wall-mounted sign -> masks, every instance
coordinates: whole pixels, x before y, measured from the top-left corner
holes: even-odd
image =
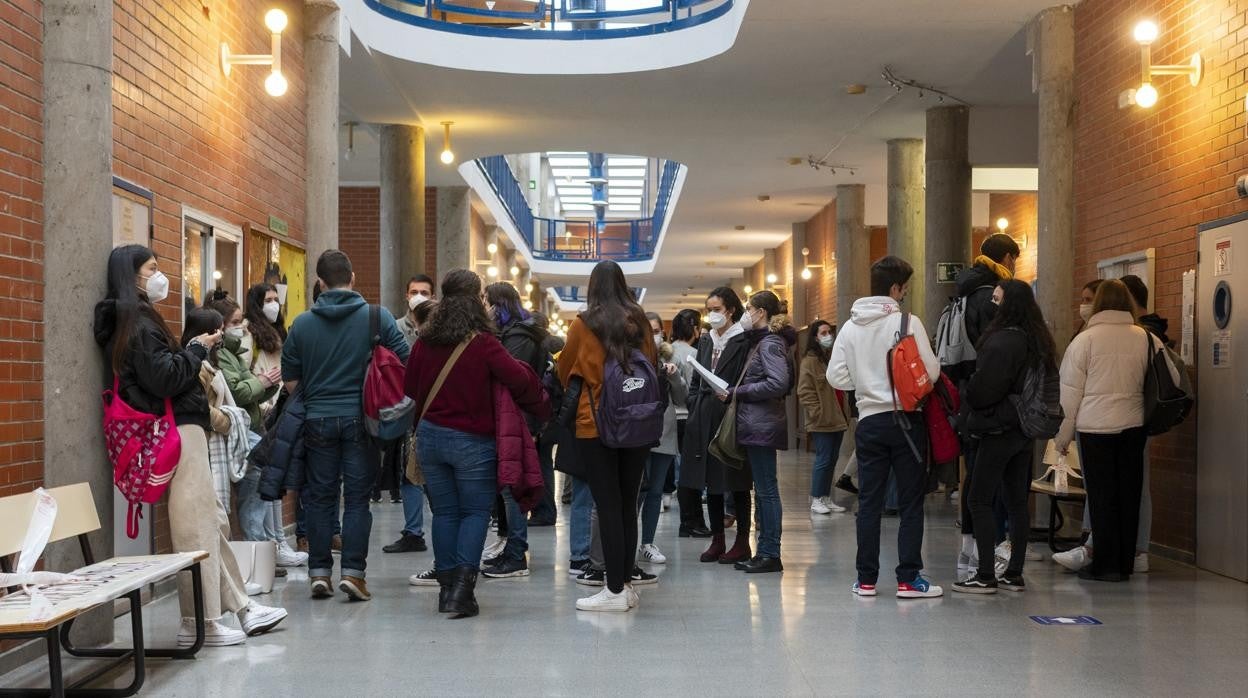
[[[1212,364],[1214,368],[1227,368],[1231,367],[1232,355],[1232,334],[1230,330],[1219,330],[1212,333],[1211,342],[1213,355],[1212,358]]]
[[[1231,275],[1232,270],[1232,242],[1231,238],[1227,237],[1215,241],[1214,266],[1214,277]]]
[[[270,214],[268,227],[273,232],[282,235],[289,235],[289,230],[287,222]]]
[[[951,263],[937,263],[937,276],[936,283],[954,283],[958,275],[964,270],[966,265],[964,263],[955,262]]]
[[[528,188],[531,190],[536,190],[537,188],[537,184],[536,180],[529,180],[528,183]]]

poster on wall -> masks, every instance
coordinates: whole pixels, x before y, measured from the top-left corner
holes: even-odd
[[[1192,269],[1182,273],[1182,307],[1181,311],[1182,325],[1180,347],[1180,356],[1186,364],[1191,365],[1194,360],[1194,327],[1196,276],[1196,270]]]
[[[247,239],[247,281],[248,285],[262,282],[272,284],[277,290],[279,303],[287,325],[299,314],[306,310],[306,304],[304,284],[306,252],[298,243],[281,238],[262,228],[248,226],[246,235]]]
[[[1214,277],[1229,276],[1232,272],[1232,238],[1226,237],[1215,241],[1214,266]]]
[[[113,178],[112,207],[113,247],[131,244],[151,246],[151,229],[153,194],[149,191],[118,178]]]

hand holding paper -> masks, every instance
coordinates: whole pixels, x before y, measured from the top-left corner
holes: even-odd
[[[700,364],[693,356],[689,356],[687,361],[702,378],[705,381],[714,388],[717,394],[726,394],[729,387],[728,383],[716,375],[710,370]]]

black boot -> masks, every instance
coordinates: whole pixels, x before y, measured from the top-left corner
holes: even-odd
[[[462,565],[452,570],[453,580],[446,605],[447,611],[456,619],[476,616],[479,612],[479,607],[474,593],[478,574],[478,570],[468,565]]]
[[[438,609],[439,613],[449,613],[449,601],[452,590],[454,575],[454,570],[446,570],[435,573],[440,589]]]

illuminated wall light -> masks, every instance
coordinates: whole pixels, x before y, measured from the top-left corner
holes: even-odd
[[[234,65],[259,65],[270,66],[271,70],[264,82],[266,93],[278,98],[287,92],[289,85],[281,70],[281,35],[288,25],[288,18],[285,12],[279,9],[271,9],[265,14],[264,22],[271,35],[271,52],[267,54],[232,54],[227,43],[223,41],[220,46],[220,64],[223,74],[228,77]]]
[[[1007,218],[1001,216],[996,222],[996,226],[999,232],[1003,233],[1007,230],[1009,226],[1009,222]]]
[[[1140,45],[1141,78],[1139,87],[1126,90],[1119,95],[1119,108],[1125,108],[1132,105],[1147,109],[1156,105],[1159,99],[1159,93],[1153,82],[1155,77],[1169,75],[1187,75],[1192,86],[1198,86],[1203,76],[1203,62],[1199,53],[1194,54],[1187,64],[1171,65],[1153,65],[1151,58],[1151,46],[1159,36],[1159,28],[1154,22],[1146,20],[1137,23],[1132,32],[1133,39]]]
[[[812,269],[818,268],[821,269],[825,266],[821,263],[811,264],[808,259],[810,252],[809,248],[804,247],[801,251],[803,258],[804,267],[800,275],[803,280],[809,281],[813,276]]]
[[[801,276],[802,279],[807,281],[811,279],[813,275],[809,267],[802,269]]]
[[[769,285],[774,285],[778,283],[778,278],[776,274],[772,273],[766,276],[766,280]]]
[[[745,285],[743,289],[746,295],[748,296],[752,294],[753,293],[753,289],[751,285],[747,284],[748,285]]]
[[[488,254],[493,255],[497,254],[498,250],[498,244],[492,242],[487,245],[487,250]]]
[[[520,272],[519,268],[516,266],[512,266],[509,270],[510,275],[513,279],[519,276]]]
[[[444,147],[441,153],[440,158],[442,163],[448,165],[452,164],[455,160],[455,156],[451,146],[452,145],[451,136],[451,127],[454,121],[444,121],[440,123],[444,126]]]
[[[498,267],[494,266],[489,266],[486,273],[489,278],[497,278],[499,273]]]

